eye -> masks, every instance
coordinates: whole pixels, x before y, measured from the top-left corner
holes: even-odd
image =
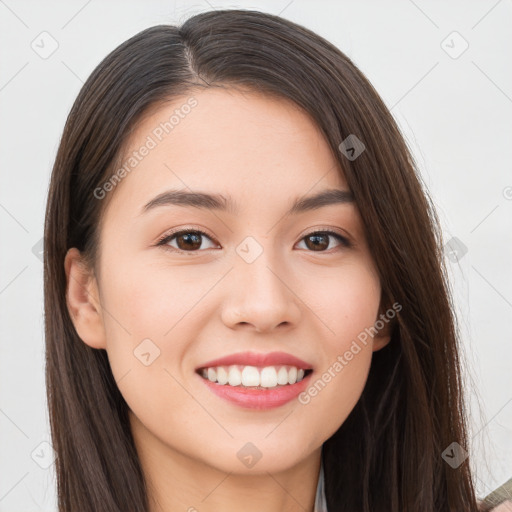
[[[307,235],[300,240],[305,242],[306,248],[311,249],[315,252],[326,252],[326,249],[330,249],[330,243],[329,239],[335,238],[341,245],[347,248],[351,247],[349,240],[336,232],[328,230],[323,231],[319,231],[313,232]]]
[[[211,238],[204,231],[196,229],[186,229],[166,235],[158,241],[157,246],[164,246],[164,248],[177,252],[181,251],[190,252],[197,252],[197,249],[201,248],[202,239],[206,238],[211,241]],[[176,239],[177,247],[169,244]]]
[[[212,238],[206,233],[199,229],[183,229],[169,234],[164,235],[156,244],[174,252],[197,252],[201,247],[204,237],[212,242]],[[311,232],[300,240],[305,242],[306,248],[310,249],[314,252],[325,252],[331,247],[330,239],[335,239],[344,247],[348,248],[352,246],[351,242],[346,238],[336,232],[329,230]],[[207,247],[202,249],[214,248],[214,244],[212,247]],[[175,246],[170,244],[175,241]]]

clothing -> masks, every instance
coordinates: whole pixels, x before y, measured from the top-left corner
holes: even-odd
[[[484,498],[483,502],[487,505],[491,505],[497,507],[497,510],[508,510],[512,511],[512,478],[511,478]],[[501,504],[501,509],[497,506]]]
[[[328,512],[327,509],[324,486],[324,479],[323,460],[321,460],[319,477],[317,485],[317,488],[315,500],[314,512]]]

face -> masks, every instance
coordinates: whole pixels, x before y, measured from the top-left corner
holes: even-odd
[[[331,150],[313,122],[292,103],[248,92],[208,89],[166,104],[145,117],[132,135],[123,163],[132,157],[132,169],[106,193],[111,195],[100,228],[101,248],[96,275],[85,281],[74,250],[67,253],[68,305],[79,336],[91,347],[105,349],[120,390],[129,407],[132,426],[137,443],[176,460],[198,462],[225,472],[244,473],[276,472],[299,465],[338,429],[358,401],[367,378],[373,352],[390,341],[384,334],[371,336],[354,351],[354,342],[378,320],[381,288],[357,209]],[[296,202],[328,190],[343,191],[333,200],[290,210]],[[193,199],[162,194],[173,191],[214,195],[218,201]],[[307,370],[302,381],[276,385],[276,377],[294,382],[295,370]],[[211,378],[232,379],[224,384],[211,382],[201,374],[206,365]],[[275,353],[273,359],[243,359],[241,353],[262,356]],[[210,362],[233,354],[238,356],[219,365]],[[80,296],[79,281],[85,284],[89,294]],[[261,457],[252,467],[246,456]],[[242,377],[247,386],[230,386]],[[175,114],[172,130],[165,124]]]

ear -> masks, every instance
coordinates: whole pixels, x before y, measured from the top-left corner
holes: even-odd
[[[383,332],[379,331],[375,336],[373,340],[373,351],[377,351],[387,346],[391,339],[391,334],[384,334]]]
[[[383,348],[388,345],[391,340],[391,335],[393,328],[394,322],[387,317],[381,310],[377,319],[374,325],[378,332],[374,335],[373,342],[373,351],[377,351]]]
[[[106,349],[106,339],[101,307],[99,299],[99,292],[96,279],[92,270],[85,264],[79,251],[75,248],[71,248],[67,252],[64,263],[67,282],[66,289],[66,300],[69,313],[79,337],[91,348],[102,349]]]

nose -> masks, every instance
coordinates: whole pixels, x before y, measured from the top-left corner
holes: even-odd
[[[265,250],[254,262],[248,263],[242,259],[237,257],[233,269],[229,274],[225,297],[222,308],[222,319],[225,325],[232,329],[250,329],[260,332],[267,332],[279,328],[291,328],[297,325],[300,317],[300,305],[301,301],[294,291],[290,271],[283,270],[284,265],[276,263],[275,259],[270,257],[271,250]]]

